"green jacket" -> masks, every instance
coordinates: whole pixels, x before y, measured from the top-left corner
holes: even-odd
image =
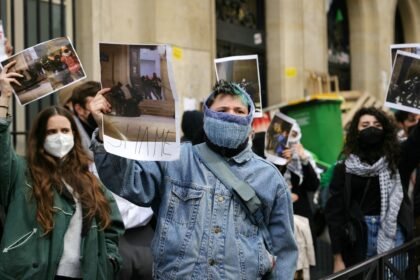
[[[21,157],[17,156],[11,145],[9,129],[10,121],[3,118],[0,122],[0,204],[4,207],[6,214],[4,230],[0,246],[0,280],[13,279],[49,280],[54,278],[62,254],[64,235],[75,210],[74,201],[61,195],[54,190],[54,209],[58,211],[54,215],[54,227],[50,235],[45,236],[36,220],[36,203],[32,196],[32,187],[26,176],[26,161]],[[95,219],[86,233],[82,238],[81,245],[81,260],[83,279],[87,280],[96,279],[114,279],[121,261],[118,251],[118,240],[124,231],[124,225],[112,194],[104,189],[105,194],[110,202],[112,225],[104,230],[99,230]],[[116,260],[116,266],[112,264],[111,259]]]

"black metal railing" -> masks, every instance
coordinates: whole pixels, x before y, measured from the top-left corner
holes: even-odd
[[[417,279],[418,275],[417,269],[418,263],[416,255],[416,251],[418,252],[420,248],[420,237],[419,237],[407,243],[390,251],[371,258],[359,264],[352,266],[347,269],[328,276],[321,279],[324,280],[352,279],[375,280],[391,279],[394,280],[406,280]]]

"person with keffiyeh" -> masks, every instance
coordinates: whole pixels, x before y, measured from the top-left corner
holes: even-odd
[[[326,218],[331,239],[332,251],[334,255],[334,272],[342,270],[377,254],[383,253],[401,245],[412,238],[413,220],[411,204],[407,194],[407,179],[419,161],[420,149],[420,131],[418,124],[408,139],[404,143],[400,144],[397,138],[397,127],[389,116],[380,109],[370,107],[360,109],[355,115],[350,124],[343,150],[340,156],[341,160],[336,165],[330,185],[330,194],[326,207]],[[361,227],[356,227],[356,241],[351,243],[345,230],[350,219],[360,222]],[[405,267],[401,264],[400,269]]]
[[[277,166],[283,175],[290,188],[292,194],[292,198],[294,198],[293,207],[294,214],[308,218],[311,229],[313,240],[315,240],[315,235],[313,230],[314,226],[314,214],[312,209],[313,207],[310,202],[310,192],[315,192],[318,188],[320,183],[319,176],[316,171],[316,165],[311,153],[304,148],[300,141],[302,135],[300,128],[297,124],[294,124],[290,132],[288,143],[289,148],[285,149],[282,154],[282,157],[286,159],[287,163],[283,166],[277,165]]]

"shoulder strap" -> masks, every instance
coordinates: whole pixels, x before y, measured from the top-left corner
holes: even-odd
[[[264,222],[264,219],[262,207],[262,203],[251,186],[243,180],[238,178],[231,170],[225,159],[210,149],[205,142],[194,146],[193,147],[194,150],[204,164],[231,192],[237,199],[239,203],[250,219],[252,223],[261,228],[264,239],[269,250],[271,251],[272,245],[270,236],[267,228]]]
[[[204,143],[193,146],[193,147],[199,157],[206,166],[235,196],[238,196],[243,203],[246,211],[249,211],[251,215],[250,219],[254,224],[258,225],[263,222],[263,216],[258,213],[261,208],[262,204],[260,200],[251,186],[243,180],[238,178],[231,170],[225,159],[213,151]]]

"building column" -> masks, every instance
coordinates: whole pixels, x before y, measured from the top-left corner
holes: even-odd
[[[287,0],[266,0],[267,68],[268,105],[270,106],[304,97],[304,90],[305,84],[309,71],[314,71],[327,73],[327,34],[325,0],[304,1],[300,0],[291,1]]]
[[[391,66],[390,55],[390,46],[393,42],[396,0],[374,0],[370,1],[358,0],[347,1],[350,29],[351,82],[351,89],[356,90],[365,91],[382,100],[383,100],[388,84]]]
[[[400,10],[401,16],[404,32],[404,38],[407,43],[416,43],[420,42],[420,14],[417,12],[420,11],[420,1],[414,0],[398,0],[398,6]]]

